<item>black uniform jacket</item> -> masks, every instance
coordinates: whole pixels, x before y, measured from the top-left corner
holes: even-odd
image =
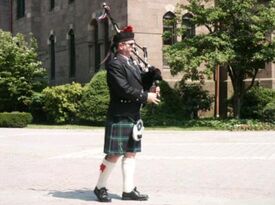
[[[136,120],[140,117],[139,111],[140,112],[141,105],[147,101],[148,92],[143,90],[144,85],[141,77],[146,76],[146,73],[142,73],[140,69],[137,65],[134,65],[132,61],[119,54],[111,60],[107,68],[107,81],[109,89],[110,95],[110,101],[107,118],[111,119],[115,117],[129,117]],[[148,87],[148,85],[145,86]]]

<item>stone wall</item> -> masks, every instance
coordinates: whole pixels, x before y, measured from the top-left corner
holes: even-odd
[[[0,29],[4,30],[5,31],[10,31],[10,4],[9,0],[1,0],[0,3]]]

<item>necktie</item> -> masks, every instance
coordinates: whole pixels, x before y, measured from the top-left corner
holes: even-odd
[[[133,61],[130,59],[129,58],[128,63],[133,70],[135,74],[139,79],[140,77],[140,71],[137,65],[135,65]]]

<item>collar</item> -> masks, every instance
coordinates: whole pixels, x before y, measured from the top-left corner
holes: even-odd
[[[126,60],[127,62],[130,58],[122,54],[118,53],[118,56],[120,56]]]

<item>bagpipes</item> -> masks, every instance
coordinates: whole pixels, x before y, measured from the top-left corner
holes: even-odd
[[[149,90],[152,84],[154,86],[158,86],[159,83],[162,79],[161,73],[159,69],[155,67],[150,65],[148,62],[148,55],[147,48],[141,46],[135,42],[135,48],[132,52],[136,58],[138,60],[135,60],[132,56],[132,59],[135,63],[139,65],[143,72],[147,72],[143,79],[144,87],[145,90]],[[119,29],[119,28],[117,24],[113,18],[110,13],[110,7],[105,3],[103,3],[102,6],[103,10],[102,15],[97,19],[100,20],[108,18],[112,24],[116,33],[117,34],[118,34],[124,30]],[[110,55],[113,52],[114,44],[113,42],[107,55],[103,61],[104,62],[108,59]],[[140,57],[138,50],[138,49],[142,51],[143,53],[143,57]],[[129,29],[130,26],[129,26],[124,29]]]

